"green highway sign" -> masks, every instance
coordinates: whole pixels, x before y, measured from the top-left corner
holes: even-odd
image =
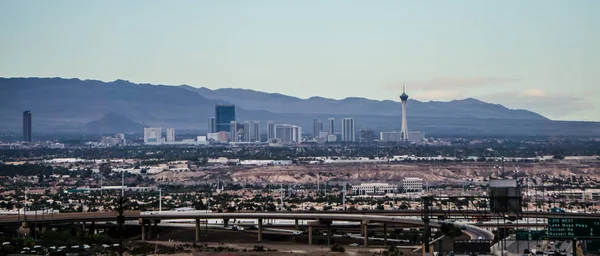
[[[546,230],[518,230],[515,232],[516,238],[516,240],[520,240],[524,241],[529,240],[543,240],[548,239],[546,232]]]
[[[575,238],[579,239],[592,238],[600,238],[600,219],[588,219],[566,218],[548,218],[548,237],[552,239],[558,238],[561,239],[571,239]]]

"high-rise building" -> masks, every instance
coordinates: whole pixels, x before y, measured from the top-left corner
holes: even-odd
[[[209,118],[208,127],[209,125],[208,129],[208,133],[216,133],[216,122],[215,117],[211,117]]]
[[[301,127],[295,125],[285,124],[279,124],[275,125],[275,139],[276,137],[278,143],[285,144],[290,144],[301,143],[301,136],[302,130],[301,132]]]
[[[250,126],[250,122],[249,121],[245,121],[244,123],[243,132],[243,141],[248,142],[252,141],[251,140],[250,136],[251,136]]]
[[[343,118],[342,121],[342,141],[350,142],[354,142],[355,140],[355,123],[353,118]]]
[[[26,142],[31,142],[32,140],[32,118],[31,111],[24,111],[23,114],[23,141]]]
[[[229,126],[230,134],[230,142],[237,142],[238,140],[238,134],[237,123],[235,120],[231,120],[233,121],[230,121],[230,128]]]
[[[229,129],[231,129],[231,121],[235,121],[236,120],[235,113],[235,106],[233,105],[216,105],[215,110],[215,126],[216,128],[215,132],[225,131],[228,132],[233,132]]]
[[[322,124],[321,120],[317,119],[314,119],[313,122],[313,138],[318,138],[323,128],[323,124]]]
[[[259,142],[261,141],[260,134],[260,125],[259,121],[254,121],[253,124],[252,136],[252,140],[255,142]]]
[[[403,86],[403,92],[400,96],[402,107],[402,124],[401,131],[403,135],[403,140],[406,141],[408,140],[408,136],[407,119],[407,111],[406,107],[408,98],[408,96],[405,92],[405,88]]]
[[[275,140],[275,127],[273,121],[268,121],[267,126],[267,138],[268,142],[271,142],[274,138]]]
[[[175,142],[175,130],[172,128],[167,128],[166,131],[166,141],[169,142]]]
[[[161,144],[162,142],[162,128],[158,127],[152,127],[148,128],[144,128],[144,143],[147,144]]]
[[[329,133],[329,135],[333,135],[334,133],[334,118],[329,118],[328,121],[329,125],[328,129]]]

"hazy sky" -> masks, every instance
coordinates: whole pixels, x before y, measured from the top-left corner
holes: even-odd
[[[525,108],[559,120],[600,120],[600,0],[480,1],[248,1],[14,1],[2,0],[0,6],[0,77],[71,77],[109,81],[118,79],[159,84],[186,84],[211,88],[233,87],[280,93],[301,97],[320,96],[339,99],[350,96],[397,100],[404,82],[411,97],[418,100],[448,100],[472,97],[514,108]]]

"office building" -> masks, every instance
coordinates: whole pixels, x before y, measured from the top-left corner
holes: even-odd
[[[355,140],[355,123],[353,118],[343,118],[342,121],[342,141],[347,142],[354,142]]]
[[[401,131],[403,135],[403,141],[407,141],[408,139],[407,117],[407,111],[406,107],[408,98],[408,96],[405,92],[405,88],[403,86],[403,92],[400,96],[402,107],[402,124]]]
[[[267,126],[267,141],[270,142],[275,139],[275,127],[273,121],[268,121]]]
[[[161,144],[163,139],[162,138],[162,128],[158,127],[149,128],[144,128],[144,143],[147,144],[154,145]]]
[[[253,122],[252,137],[252,141],[256,142],[260,142],[261,141],[260,134],[260,125],[259,121],[255,121]]]
[[[352,186],[352,193],[355,195],[367,195],[378,194],[397,193],[399,188],[395,185],[391,185],[386,183],[362,183],[362,184],[354,186]]]
[[[408,136],[408,140],[411,142],[420,142],[424,140],[425,138],[425,133],[421,131],[409,131]]]
[[[374,142],[377,138],[374,131],[370,129],[363,129],[359,130],[359,143],[370,143]]]
[[[231,129],[231,121],[235,121],[236,120],[235,113],[235,106],[233,105],[216,105],[215,110],[215,125],[216,129],[215,132],[225,131],[228,132],[232,132]]]
[[[233,121],[230,121],[230,126],[229,131],[230,129],[229,135],[230,133],[230,139],[229,137],[230,142],[238,142],[238,134],[237,123],[234,119]]]
[[[328,135],[327,138],[327,142],[336,142],[337,140],[337,136],[335,135]]]
[[[407,177],[403,179],[402,184],[402,188],[405,193],[422,193],[423,191],[423,179],[414,177]]]
[[[208,133],[216,133],[216,122],[215,117],[211,117],[209,118],[208,127],[209,125],[208,129]]]
[[[295,125],[283,124],[278,124],[276,125],[275,126],[275,138],[277,141],[277,143],[284,144],[294,144],[301,143],[301,127]]]
[[[26,142],[31,142],[32,140],[32,116],[31,111],[24,111],[23,114],[23,141]]]
[[[252,141],[251,140],[250,136],[251,134],[250,127],[250,123],[249,121],[245,121],[244,123],[243,130],[243,141],[248,142]]]
[[[334,118],[329,118],[328,121],[329,124],[328,129],[329,135],[333,135],[334,133]]]
[[[380,132],[380,141],[385,142],[398,142],[403,141],[403,133],[401,132]]]
[[[166,131],[166,142],[175,142],[175,130],[172,128],[167,128]]]
[[[323,128],[323,124],[322,124],[321,120],[315,119],[313,121],[313,138],[319,138],[320,136],[320,132],[321,132]]]

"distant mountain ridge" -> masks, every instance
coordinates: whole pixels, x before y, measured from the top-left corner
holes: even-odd
[[[400,112],[400,102],[386,100],[382,101],[356,97],[349,97],[341,100],[337,100],[320,97],[312,97],[308,99],[302,99],[277,93],[266,93],[252,90],[227,88],[213,90],[203,87],[199,88],[183,85],[182,88],[196,92],[203,97],[231,102],[242,108],[250,110],[265,110],[275,113],[301,113],[305,114],[326,112],[330,114],[353,115],[381,115],[398,116]],[[509,109],[501,105],[488,103],[471,98],[446,102],[437,101],[423,102],[409,98],[408,105],[409,112],[407,116],[420,117],[450,117],[473,118],[513,119],[536,120],[549,120],[548,118],[530,111]]]
[[[321,119],[326,126],[326,118],[336,118],[335,131],[341,131],[339,118],[354,117],[356,121],[356,129],[371,129],[375,131],[398,131],[400,127],[400,103],[395,101],[380,101],[354,97],[338,100],[316,97],[303,99],[276,93],[269,93],[240,89],[223,89],[213,90],[182,85],[177,86],[138,84],[122,80],[107,82],[92,80],[53,78],[0,78],[0,127],[0,131],[20,133],[22,122],[22,111],[32,110],[33,132],[76,132],[107,133],[135,131],[142,132],[144,126],[170,127],[204,133],[207,129],[208,118],[214,116],[214,105],[219,104],[236,104],[236,119],[242,122],[246,120],[257,120],[261,122],[261,131],[265,133],[267,121],[271,120],[277,123],[288,123],[300,125],[307,134],[312,132],[312,119]],[[430,134],[446,135],[600,135],[600,122],[566,122],[552,121],[531,111],[509,109],[501,105],[488,103],[469,98],[445,102],[425,102],[409,99],[408,108],[409,129],[425,131]]]

